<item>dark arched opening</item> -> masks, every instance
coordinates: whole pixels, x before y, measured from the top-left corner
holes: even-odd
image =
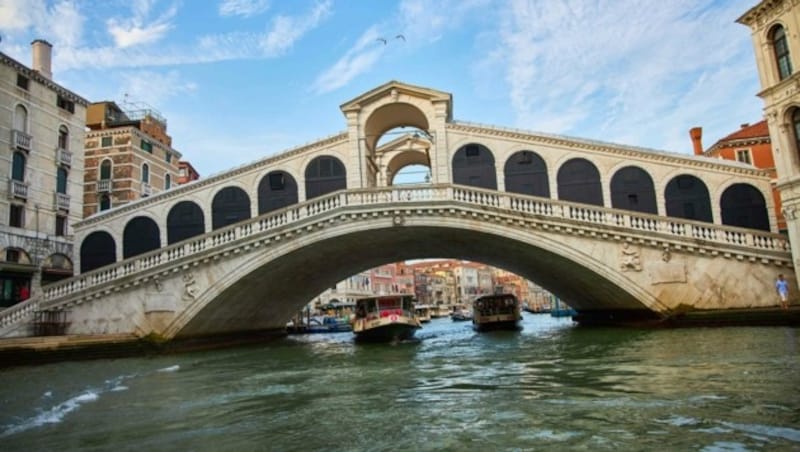
[[[259,215],[279,209],[294,204],[298,203],[298,188],[295,179],[288,173],[284,171],[273,171],[264,176],[260,182],[258,188],[258,211]]]
[[[489,189],[496,190],[497,186],[495,163],[494,157],[491,151],[483,145],[473,143],[465,145],[458,149],[454,155],[452,162],[453,172],[453,182],[457,184]]]
[[[641,168],[633,166],[629,166],[620,169],[613,175],[610,186],[612,207],[617,208],[653,214],[657,214],[657,204],[655,190],[653,181],[650,175]]]
[[[505,182],[505,191],[512,193],[517,193],[550,198],[549,181],[546,164],[540,155],[534,152],[526,150],[514,153],[507,161],[504,168]]]
[[[123,258],[125,259],[160,248],[160,231],[155,221],[148,217],[139,216],[132,219],[126,225],[123,234]]]
[[[116,245],[112,236],[108,233],[104,231],[96,231],[89,234],[82,242],[80,250],[80,254],[81,260],[80,265],[81,273],[88,272],[97,268],[116,262]]]
[[[665,204],[667,216],[707,222],[713,222],[711,206],[708,189],[704,183],[696,177],[691,175],[681,175],[672,179],[668,184],[665,190]]]
[[[602,188],[599,171],[594,164],[587,160],[582,158],[573,158],[562,165],[558,172],[557,178],[558,192],[558,198],[561,200],[603,206],[603,201]]]
[[[765,199],[761,192],[751,185],[743,183],[730,185],[723,193],[721,199],[721,216],[723,224],[732,226],[769,231],[770,229],[768,212]]]
[[[238,187],[226,187],[219,191],[215,196],[212,203],[212,229],[218,229],[250,218],[251,209],[249,197],[244,190]]]
[[[344,166],[340,160],[335,157],[329,156],[319,156],[312,160],[305,169],[305,177],[306,199],[311,199],[317,197],[342,189],[346,189],[346,171]]]
[[[172,207],[169,212],[167,219],[167,240],[168,244],[173,244],[192,237],[204,234],[205,230],[204,217],[202,209],[195,203],[191,201],[181,201]]]

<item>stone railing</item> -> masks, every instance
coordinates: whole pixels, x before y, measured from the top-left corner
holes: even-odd
[[[345,190],[310,200],[178,243],[45,286],[41,296],[0,312],[0,327],[40,308],[57,309],[61,299],[153,268],[173,266],[207,251],[243,240],[256,239],[263,234],[288,225],[348,207],[396,208],[403,205],[424,205],[436,202],[452,202],[521,218],[531,221],[568,222],[571,226],[600,227],[613,227],[624,233],[647,236],[650,240],[655,235],[680,241],[690,240],[693,247],[701,244],[712,247],[737,247],[739,251],[750,249],[753,255],[761,252],[788,253],[788,241],[783,235],[778,234],[646,214],[535,197],[453,185],[427,185],[422,186]]]

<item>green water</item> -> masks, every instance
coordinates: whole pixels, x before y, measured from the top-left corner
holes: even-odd
[[[526,314],[522,332],[474,333],[468,323],[436,318],[417,333],[419,341],[394,345],[355,344],[350,333],[290,337],[261,346],[145,358],[62,363],[0,370],[0,448],[5,451],[124,450],[238,451],[261,450],[691,450],[717,451],[760,450],[800,450],[800,328],[707,328],[664,330],[588,329],[575,327],[570,320]]]

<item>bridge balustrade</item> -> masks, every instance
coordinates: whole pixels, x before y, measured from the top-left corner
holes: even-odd
[[[772,233],[663,217],[524,195],[499,192],[472,187],[448,185],[397,187],[345,190],[317,198],[210,232],[204,236],[190,239],[101,268],[43,288],[41,296],[32,298],[0,312],[0,327],[23,319],[40,309],[57,309],[62,298],[150,269],[172,265],[213,249],[245,239],[345,207],[395,205],[406,203],[452,201],[520,214],[529,218],[533,216],[589,225],[600,225],[658,234],[680,238],[699,239],[720,244],[754,248],[758,250],[788,252],[788,242],[785,237]]]

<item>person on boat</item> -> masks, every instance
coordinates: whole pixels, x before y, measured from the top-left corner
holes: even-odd
[[[788,309],[788,300],[789,288],[788,281],[784,279],[783,274],[779,274],[777,279],[775,283],[775,287],[779,297],[781,305],[783,309]]]

